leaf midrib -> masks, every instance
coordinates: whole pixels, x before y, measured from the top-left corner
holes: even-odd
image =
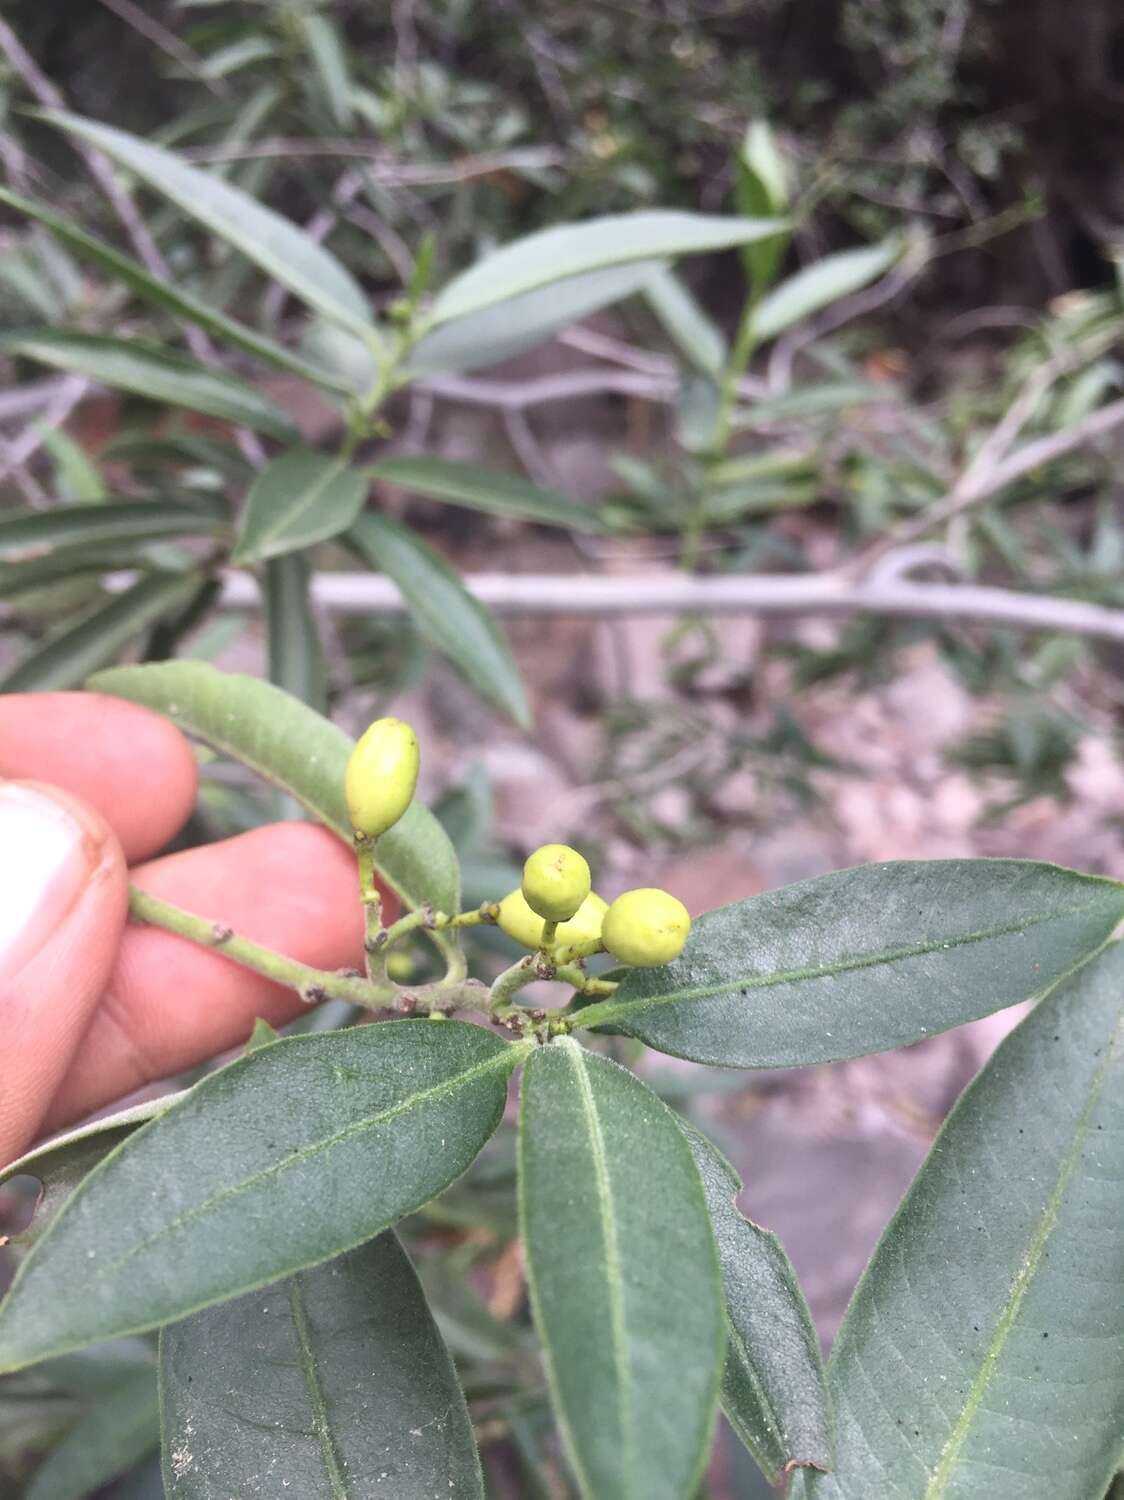
[[[347,473],[345,465],[338,459],[327,465],[313,483],[302,492],[300,502],[295,506],[277,513],[273,525],[265,524],[258,533],[258,546],[266,545],[291,532],[297,521],[320,500],[336,480]]]
[[[678,990],[659,995],[615,1002],[608,1001],[587,1008],[581,1015],[581,1026],[617,1025],[635,1011],[645,1011],[676,1003],[688,1003],[721,995],[780,986],[785,984],[844,974],[1013,934],[1046,922],[1059,920],[1093,911],[1097,903],[1089,903],[1053,910],[980,931],[946,939],[936,939],[821,965],[780,971]]]
[[[631,1397],[628,1378],[627,1337],[620,1255],[615,1219],[612,1210],[612,1189],[601,1123],[581,1050],[576,1043],[562,1048],[575,1070],[582,1109],[587,1122],[594,1173],[594,1183],[606,1257],[605,1282],[609,1304],[611,1338],[618,1399],[618,1411],[621,1433],[622,1465],[630,1496],[633,1488],[629,1478],[635,1471],[635,1438],[631,1413]]]
[[[1056,1226],[1059,1209],[1089,1132],[1093,1113],[1100,1099],[1108,1074],[1115,1063],[1123,1013],[1118,1013],[1117,1024],[1111,1045],[1107,1046],[1089,1087],[1089,1096],[1075,1128],[1071,1145],[1062,1161],[1055,1186],[1037,1222],[978,1372],[970,1386],[959,1416],[948,1437],[926,1487],[923,1500],[942,1500],[947,1494],[956,1464],[999,1363],[1004,1347],[1014,1327],[1020,1307],[1039,1267],[1048,1239]]]
[[[234,1183],[171,1220],[145,1239],[132,1246],[121,1256],[96,1268],[90,1279],[95,1282],[115,1273],[123,1266],[168,1235],[201,1218],[213,1209],[242,1195],[260,1184],[293,1168],[354,1137],[375,1129],[424,1104],[453,1094],[479,1077],[500,1067],[510,1068],[515,1065],[510,1052],[504,1051],[427,1089],[412,1094],[389,1108],[363,1118]]]
[[[289,1279],[289,1299],[291,1315],[298,1346],[298,1357],[309,1398],[314,1429],[319,1443],[326,1475],[334,1500],[347,1500],[348,1492],[333,1434],[314,1352],[312,1348],[298,1273]]]

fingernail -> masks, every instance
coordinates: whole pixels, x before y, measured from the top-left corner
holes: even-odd
[[[101,861],[104,845],[99,829],[83,820],[79,808],[25,782],[0,782],[0,977],[17,973],[44,944],[70,911]]]

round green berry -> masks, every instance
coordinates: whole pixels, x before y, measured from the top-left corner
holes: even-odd
[[[521,892],[532,911],[549,922],[564,922],[573,917],[591,892],[591,878],[588,864],[576,850],[561,844],[548,844],[537,849],[525,862]]]
[[[606,950],[621,962],[638,967],[665,966],[680,955],[689,933],[691,919],[684,905],[668,892],[655,888],[641,888],[624,893],[609,906],[602,925],[602,939]]]
[[[410,725],[396,718],[386,717],[373,722],[358,741],[348,761],[345,777],[345,795],[352,826],[356,833],[367,838],[375,838],[384,833],[402,817],[414,796],[420,763],[420,752],[416,734]]]
[[[541,946],[545,927],[544,919],[533,912],[526,902],[521,889],[515,889],[499,903],[498,926],[509,936],[526,948],[534,950]],[[600,938],[602,921],[608,905],[599,895],[591,891],[572,918],[558,926],[555,937],[556,946],[568,946],[595,941]]]

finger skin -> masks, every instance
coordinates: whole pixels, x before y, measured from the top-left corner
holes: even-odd
[[[2,839],[0,859],[13,861],[5,878],[25,879],[38,887],[28,893],[19,931],[10,932],[0,968],[0,1024],[4,1028],[0,1052],[0,1164],[12,1160],[35,1139],[52,1099],[76,1055],[112,969],[127,912],[127,877],[122,849],[101,816],[60,790],[33,783],[8,781],[0,787]],[[20,849],[10,813],[19,808],[34,815],[23,822],[32,842]],[[62,857],[53,870],[44,861],[52,836],[57,836]]]
[[[116,834],[130,864],[150,857],[163,848],[188,819],[196,796],[198,772],[191,746],[176,727],[148,709],[114,698],[82,691],[0,695],[0,778],[30,778],[65,788],[99,813]]]
[[[159,928],[130,923],[126,929],[105,994],[49,1114],[47,1126],[55,1130],[145,1084],[166,1077],[244,1042],[257,1016],[279,1025],[304,1009],[298,996],[212,951]],[[362,966],[364,927],[354,854],[337,837],[310,823],[290,823],[259,829],[220,843],[172,855],[135,868],[131,878],[144,890],[307,964],[328,970]]]

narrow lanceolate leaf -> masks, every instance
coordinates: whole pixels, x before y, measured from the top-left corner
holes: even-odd
[[[721,332],[680,279],[664,265],[650,273],[644,284],[644,295],[666,332],[690,363],[698,370],[715,380],[720,376],[727,355],[726,342]]]
[[[520,1214],[534,1311],[565,1445],[585,1500],[684,1500],[694,1492],[709,1446],[724,1350],[724,1314],[720,1274],[701,1182],[687,1143],[669,1109],[631,1073],[565,1039],[537,1051],[528,1061],[523,1086],[519,1155]]]
[[[371,322],[365,297],[356,282],[335,257],[303,231],[216,175],[192,166],[174,154],[123,131],[62,111],[48,111],[46,118],[97,147],[177,205],[184,212],[236,248],[270,276],[324,316],[365,337],[371,333]]]
[[[326,101],[337,125],[344,130],[350,128],[352,117],[351,88],[346,59],[335,23],[323,15],[312,13],[300,15],[298,22],[310,57],[317,72]]]
[[[658,262],[644,260],[592,271],[546,286],[536,288],[431,328],[411,349],[404,368],[411,377],[477,369],[508,359],[545,341],[557,331],[639,291]]]
[[[251,428],[286,441],[294,441],[298,433],[289,417],[273,402],[237,380],[153,344],[98,335],[48,330],[0,336],[0,349],[12,355],[20,355],[102,384],[174,406],[182,407]]]
[[[533,289],[591,271],[636,261],[661,259],[734,247],[778,232],[781,221],[704,215],[672,210],[655,210],[606,216],[571,225],[558,226],[536,232],[495,251],[449,282],[436,299],[431,315],[434,325],[464,316]]]
[[[206,330],[225,342],[252,354],[273,366],[328,388],[347,394],[350,388],[343,380],[299,358],[264,335],[228,317],[221,310],[190,294],[171,281],[158,281],[142,265],[41,204],[0,188],[0,201],[43,224],[58,239],[77,254],[92,262],[146,301]]]
[[[582,1025],[612,1025],[667,1053],[713,1064],[738,1067],[784,1067],[850,1057],[903,1045],[1043,993],[1101,947],[1124,916],[1124,885],[1045,864],[1019,860],[946,860],[874,864],[809,880],[707,914],[695,923],[682,957],[666,968],[629,971],[613,998],[582,1011]]]
[[[573,502],[557,491],[535,484],[519,475],[491,470],[475,465],[422,456],[403,456],[382,460],[367,471],[375,480],[399,486],[429,498],[461,505],[490,514],[512,516],[538,523],[589,531],[604,530],[604,523],[596,513]]]
[[[876,245],[831,255],[804,268],[778,285],[758,303],[753,320],[755,338],[760,341],[773,338],[785,329],[827,306],[863,288],[889,269],[902,253],[902,242],[895,237]]]
[[[333,537],[350,527],[363,507],[367,486],[364,476],[339,459],[306,448],[295,448],[274,459],[257,476],[248,494],[240,534],[231,560],[237,563],[246,563],[282,555]]]
[[[155,1367],[149,1366],[134,1370],[109,1388],[67,1434],[33,1475],[23,1493],[23,1500],[83,1500],[131,1468],[159,1445],[160,1431]]]
[[[1117,1466],[1124,1423],[1124,1108],[1124,948],[1115,944],[1046,999],[1006,1040],[957,1105],[874,1255],[847,1314],[828,1369],[837,1416],[837,1470],[807,1487],[816,1500],[976,1500],[1088,1500],[1103,1495]]]
[[[87,685],[94,690],[139,702],[167,716],[184,731],[245,764],[295,798],[350,845],[352,837],[343,790],[345,768],[354,743],[341,730],[281,689],[252,677],[222,672],[202,662],[172,662],[117,669],[97,674]],[[450,914],[460,909],[459,869],[455,851],[444,829],[423,804],[413,802],[401,820],[377,841],[376,863],[383,880],[413,909],[428,903]]]
[[[0,1170],[0,1186],[16,1177],[25,1176],[36,1178],[40,1184],[40,1193],[30,1224],[14,1240],[24,1246],[40,1236],[84,1177],[113,1149],[143,1124],[165,1111],[182,1094],[170,1094],[129,1108],[48,1140]]]
[[[0,562],[18,563],[43,558],[64,549],[81,549],[76,560],[93,548],[108,547],[116,543],[126,547],[141,543],[191,535],[213,535],[222,529],[222,519],[184,506],[153,502],[113,502],[98,505],[80,504],[57,507],[47,511],[8,512],[0,521]]]
[[[270,560],[266,565],[263,582],[265,600],[268,668],[270,681],[320,713],[325,713],[327,704],[327,671],[322,646],[309,600],[309,565],[304,557],[295,554]]]
[[[155,572],[144,577],[109,602],[82,617],[31,652],[0,682],[0,692],[18,692],[61,690],[76,688],[92,673],[116,658],[121,650],[151,626],[182,609],[201,587],[199,575]]]
[[[526,1050],[467,1023],[426,1019],[287,1038],[249,1054],[202,1081],[173,1107],[129,1137],[86,1178],[26,1258],[0,1311],[0,1370],[10,1370],[87,1344],[151,1328],[249,1291],[352,1248],[428,1201],[466,1169],[501,1119],[509,1074]]]
[[[826,1471],[832,1464],[832,1428],[819,1342],[793,1268],[777,1237],[743,1217],[735,1203],[742,1184],[734,1168],[708,1139],[690,1125],[681,1124],[701,1176],[718,1247],[726,1298],[728,1335],[721,1403],[728,1419],[773,1485],[780,1484],[789,1470],[803,1465]]]
[[[236,1301],[204,1311],[162,1332],[160,1343],[164,1479],[168,1500],[269,1500],[286,1493],[304,1500],[362,1500],[382,1494],[393,1500],[432,1500],[436,1495],[476,1500],[484,1494],[470,1419],[451,1359],[441,1339],[412,1266],[394,1234],[390,1231],[345,1255]]]
[[[348,535],[363,557],[395,582],[422,631],[484,695],[525,727],[531,720],[519,674],[505,637],[491,613],[467,591],[456,572],[436,551],[405,526],[381,514],[369,512],[361,516]]]

